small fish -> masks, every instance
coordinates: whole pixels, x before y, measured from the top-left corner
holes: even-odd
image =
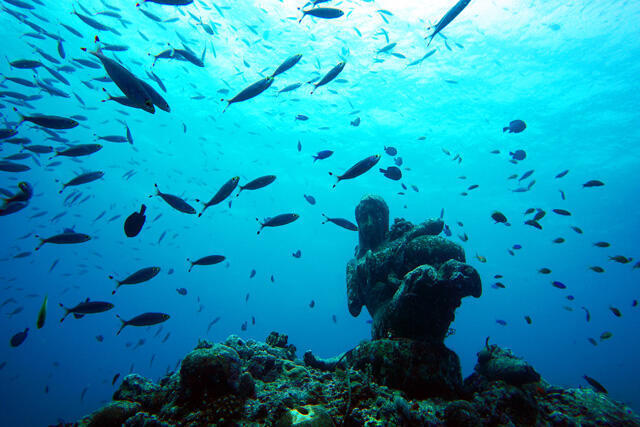
[[[40,238],[40,243],[35,249],[36,251],[40,249],[42,245],[46,243],[57,244],[74,244],[86,242],[92,239],[91,237],[85,234],[70,231],[66,232],[46,238],[41,238],[36,235],[36,238]]]
[[[37,321],[36,324],[38,329],[40,329],[44,326],[46,318],[47,308],[48,296],[47,298],[46,294],[42,305],[38,313]]]
[[[195,214],[196,210],[190,205],[186,201],[179,197],[171,194],[161,192],[157,184],[154,184],[157,192],[156,195],[160,196],[165,202],[175,209],[181,212],[189,214]]]
[[[520,133],[526,129],[526,124],[524,121],[517,119],[519,120],[515,120],[511,121],[507,127],[503,127],[503,132],[516,133]]]
[[[326,7],[313,7],[315,8],[305,10],[301,9],[301,11],[303,14],[301,18],[299,19],[298,23],[300,23],[304,17],[308,15],[319,18],[326,19],[335,19],[340,17],[344,15],[344,13],[341,9]]]
[[[292,253],[292,256],[295,258],[301,258],[302,252],[301,254],[301,250],[298,249],[296,252]]]
[[[599,266],[590,266],[589,269],[595,272],[599,273],[603,273],[605,272],[604,268],[603,268]]]
[[[605,388],[604,386],[594,379],[586,375],[583,375],[584,379],[599,393],[608,394],[608,392]]]
[[[504,223],[505,225],[509,225],[509,224],[505,215],[498,211],[494,211],[491,215],[491,217],[495,222],[496,223]]]
[[[578,234],[583,234],[583,233],[582,229],[576,226],[571,226],[570,228]]]
[[[618,308],[611,306],[609,308],[612,313],[617,317],[622,317],[621,311]]]
[[[331,156],[334,152],[330,150],[321,150],[323,151],[319,151],[316,155],[312,155],[315,164],[315,161],[320,160],[326,159]]]
[[[313,196],[304,194],[303,196],[308,203],[312,205],[314,205],[316,204],[316,200]]]
[[[559,237],[555,239],[551,242],[558,244],[565,242],[565,239],[561,237]]]
[[[198,215],[198,217],[201,217],[207,208],[218,204],[225,200],[235,189],[237,186],[239,181],[239,177],[235,176],[226,181],[208,202],[205,203],[202,211]],[[275,176],[268,176],[273,179],[271,181],[275,180]]]
[[[196,260],[192,261],[187,257],[187,262],[191,264],[189,268],[188,272],[190,272],[194,266],[199,265],[203,266],[210,265],[214,265],[222,262],[226,260],[226,257],[222,255],[209,255]]]
[[[571,214],[569,211],[562,209],[553,209],[552,211],[557,214],[560,215],[567,216],[571,216]]]
[[[323,213],[322,215],[327,219],[321,223],[325,224],[327,222],[331,222],[341,227],[351,231],[358,231],[358,226],[349,221],[345,219],[341,218],[331,218],[327,216],[327,215]]]
[[[496,323],[497,323],[502,326],[507,326],[507,322],[504,320],[500,319],[496,319]]]
[[[630,263],[633,259],[634,258],[628,258],[624,256],[620,255],[615,255],[617,256],[609,256],[609,260],[611,260],[619,263],[624,264]]]
[[[604,186],[604,183],[598,180],[590,180],[583,184],[583,188],[595,187]]]
[[[556,175],[555,178],[561,178],[568,174],[569,170],[565,170],[561,172]]]
[[[555,287],[559,289],[566,289],[567,287],[566,285],[561,282],[557,281],[553,281],[552,284]]]
[[[613,335],[614,334],[608,331],[604,331],[600,336],[600,340],[603,341],[612,338]]]
[[[595,246],[601,248],[605,248],[610,247],[610,243],[602,241],[592,244]]]
[[[10,342],[11,347],[17,347],[21,345],[26,339],[28,335],[29,328],[26,328],[24,331],[16,333],[11,337]]]
[[[529,225],[538,229],[542,230],[542,226],[535,220],[528,220],[524,222],[526,223],[524,224]]]
[[[480,255],[476,253],[475,257],[481,262],[484,263],[488,262],[487,261],[486,257]]]
[[[274,217],[269,217],[264,219],[264,222],[260,222],[258,218],[255,219],[260,223],[260,228],[257,232],[259,235],[264,227],[274,227],[286,225],[291,223],[295,221],[299,218],[299,214],[293,213],[287,213],[285,214],[281,214]]]
[[[113,378],[111,383],[112,385],[113,386],[116,382],[120,376],[120,373],[116,373]]]
[[[119,335],[122,330],[127,326],[150,326],[164,322],[171,317],[167,314],[163,313],[151,312],[147,312],[136,316],[129,320],[125,320],[117,315],[117,318],[122,322],[121,326],[115,335]]]
[[[598,345],[596,340],[595,339],[590,337],[589,339],[588,337],[588,340],[593,346],[597,346]]]
[[[532,320],[530,316],[526,315],[525,317],[524,315],[524,318],[527,323],[528,324],[532,324]]]
[[[391,166],[386,169],[380,168],[379,171],[386,177],[392,180],[397,181],[401,179],[402,178],[402,174],[401,170],[397,167],[395,166]]]
[[[182,295],[183,296],[187,295],[187,289],[185,288],[177,288],[176,290],[178,294]]]
[[[124,278],[126,279],[118,280],[112,275],[107,276],[111,279],[116,281],[116,288],[112,292],[112,294],[115,294],[118,288],[123,285],[131,285],[143,283],[148,281],[154,278],[161,271],[161,267],[152,267],[146,267],[139,270]]]
[[[255,277],[256,273],[256,270],[254,269],[252,269],[250,273],[249,279],[250,277],[250,279],[254,277]]]
[[[142,204],[139,212],[135,212],[129,215],[125,221],[124,225],[124,229],[126,236],[130,238],[138,235],[142,228],[145,222],[146,218],[145,214],[146,206]]]

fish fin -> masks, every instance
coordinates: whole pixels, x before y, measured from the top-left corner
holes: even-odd
[[[122,322],[122,323],[119,329],[116,334],[117,335],[119,335],[122,330],[126,325],[127,327],[127,322],[124,320],[118,315],[115,316]]]

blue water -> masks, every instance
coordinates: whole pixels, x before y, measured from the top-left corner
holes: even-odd
[[[395,0],[330,2],[345,11],[344,17],[329,21],[307,17],[298,25],[300,3],[288,0],[203,2],[180,8],[147,3],[141,7],[169,23],[157,23],[136,9],[134,1],[81,1],[90,12],[115,11],[125,20],[103,15],[92,16],[122,34],[94,30],[72,14],[70,2],[22,0],[36,7],[31,11],[4,2],[4,7],[25,14],[25,19],[64,39],[65,59],[58,57],[55,40],[29,37],[36,31],[4,11],[0,14],[3,51],[0,73],[33,80],[33,71],[9,68],[8,61],[34,58],[52,66],[26,43],[31,43],[76,70],[64,75],[72,84],[55,86],[82,99],[57,97],[6,81],[0,89],[41,96],[19,112],[88,117],[78,128],[58,133],[73,142],[92,143],[98,135],[124,135],[123,119],[132,131],[134,145],[104,142],[102,151],[82,159],[58,158],[61,164],[51,168],[48,154],[21,161],[32,169],[21,173],[0,172],[0,187],[15,191],[18,181],[28,181],[36,192],[25,210],[0,218],[1,300],[16,299],[2,308],[0,417],[1,425],[39,425],[82,417],[112,398],[112,376],[132,371],[158,380],[203,338],[219,342],[231,334],[263,341],[272,329],[288,334],[300,357],[307,348],[324,357],[339,354],[369,337],[368,313],[352,319],[346,306],[345,263],[353,256],[358,234],[323,222],[321,214],[354,220],[355,205],[369,192],[385,197],[392,216],[418,222],[445,212],[444,219],[483,279],[483,297],[464,299],[452,325],[457,331],[445,343],[459,354],[465,376],[470,373],[486,337],[526,358],[551,383],[570,387],[585,386],[584,373],[599,380],[614,398],[640,408],[638,323],[639,269],[609,261],[614,254],[638,258],[640,199],[636,177],[640,157],[637,77],[640,73],[640,7],[636,2],[474,1],[427,48],[424,35],[455,2]],[[144,71],[151,70],[165,83],[171,111],[151,114],[106,102],[102,89],[121,97],[116,85],[90,80],[106,73],[76,65],[72,58],[92,59],[81,47],[93,50],[96,34],[103,42],[130,47],[114,55],[133,73],[156,87]],[[154,184],[202,209],[196,198],[207,200],[232,176],[239,175],[241,185],[266,173],[278,175],[275,184],[209,208],[201,218],[176,211],[154,194]],[[304,57],[260,96],[227,108],[220,102],[265,76],[295,52]],[[198,56],[206,45],[205,67],[162,58],[151,68],[152,55],[181,43],[178,32]],[[58,323],[63,313],[58,304],[72,306],[87,298],[115,303],[112,311]],[[377,153],[384,156],[377,167],[356,179],[335,184],[328,171],[341,173],[361,159]],[[145,284],[121,287],[113,297],[110,273],[120,278],[147,266],[161,266],[161,274]],[[310,95],[310,85],[277,96],[280,88],[322,76],[342,59],[348,64],[338,78]],[[126,327],[119,336],[117,314],[127,319],[150,310],[172,315],[166,323],[148,328]],[[36,253],[37,237],[61,233],[66,227],[93,237],[81,245],[45,245]],[[394,164],[382,147],[395,146],[403,160],[405,190],[376,170]],[[146,203],[148,220],[138,238],[127,239],[122,230],[124,218]],[[299,213],[299,221],[257,234],[259,218],[290,212]],[[58,192],[61,184],[82,171],[104,170],[102,180]],[[24,123],[17,136],[61,148],[36,126]],[[536,183],[525,193],[512,192],[519,184],[507,177],[533,169]],[[186,258],[225,254],[226,263],[189,269]],[[543,231],[523,224],[525,209],[544,208]],[[12,124],[19,118],[7,96],[0,98],[2,118]],[[527,129],[518,135],[501,132],[514,119],[526,120]],[[36,329],[36,317],[46,294],[49,300],[45,327]],[[18,348],[9,347],[9,338],[29,326],[28,339]],[[528,157],[517,165],[509,162],[508,152],[524,148]],[[504,213],[513,226],[496,225],[490,216],[495,209]],[[326,148],[336,152],[330,158],[313,163],[311,155]],[[0,142],[2,158],[20,151],[22,147]],[[390,42],[404,58],[376,52]],[[492,289],[495,274],[502,274],[506,289]],[[432,49],[436,52],[417,66],[406,66]],[[605,182],[603,187],[581,188],[591,178]],[[76,37],[57,22],[74,26],[84,37]],[[82,194],[73,205],[64,200],[73,191]],[[553,214],[554,207],[571,211],[570,218]],[[302,194],[314,195],[318,205],[308,205]],[[553,279],[567,284],[566,291],[551,286]],[[607,270],[601,275],[587,269],[595,264]],[[611,242],[611,248],[593,247],[595,241]],[[601,343],[599,336],[609,330],[614,337]],[[214,29],[210,36],[194,16]],[[512,256],[507,252],[515,243],[523,246]],[[623,317],[615,317],[608,307],[619,307]],[[536,273],[543,266],[552,269],[550,276]],[[592,319],[587,324],[582,306],[589,308]],[[356,116],[362,118],[359,128],[349,124]],[[570,172],[560,180],[553,177],[567,168]],[[6,315],[21,305],[25,310],[13,316]],[[570,229],[573,224],[585,231],[581,236]],[[185,297],[175,292],[181,286],[189,291]],[[294,120],[299,113],[309,117],[308,121]],[[472,183],[480,186],[461,195]],[[41,68],[38,77],[51,77]],[[300,248],[301,259],[290,255]]]

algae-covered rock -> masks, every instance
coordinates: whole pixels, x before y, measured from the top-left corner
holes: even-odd
[[[335,424],[330,416],[322,406],[318,405],[307,405],[295,408],[288,411],[280,418],[276,424],[276,427],[333,427]]]
[[[159,397],[157,395],[161,387],[153,382],[137,374],[130,374],[125,377],[113,396],[113,400],[125,401],[129,401],[141,403],[144,408],[155,406],[158,404],[156,402]]]
[[[94,427],[108,427],[121,425],[130,417],[136,414],[141,409],[141,405],[137,402],[121,401],[114,401],[97,410],[84,419],[79,423],[81,426]]]
[[[229,393],[234,393],[238,390],[241,365],[238,353],[233,349],[221,344],[216,344],[209,348],[200,348],[189,353],[182,361],[180,372],[180,384],[187,394],[193,396],[199,396],[203,394],[213,397],[220,396]]]
[[[401,339],[392,340],[382,339],[363,343],[347,354],[348,365],[355,369],[370,373],[372,380],[379,384],[395,389],[404,391],[413,398],[439,397],[453,399],[460,395],[462,388],[462,378],[458,355],[441,344]]]
[[[522,359],[515,356],[510,350],[501,348],[494,344],[484,349],[478,353],[478,362],[474,369],[477,373],[492,381],[500,380],[512,385],[518,386],[529,383],[534,383],[540,381],[540,376],[531,365]]]

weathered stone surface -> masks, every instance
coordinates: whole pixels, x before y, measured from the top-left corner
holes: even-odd
[[[141,409],[141,405],[137,402],[121,401],[114,401],[97,410],[84,419],[79,423],[81,426],[94,427],[99,427],[118,426],[122,424],[130,417],[136,414]]]
[[[458,356],[453,352],[440,343],[427,343],[419,341],[403,339],[381,339],[362,343],[348,354],[346,358],[349,365],[356,369],[369,372],[376,383],[406,392],[410,397],[419,398],[439,397],[453,399],[459,396],[462,391],[462,378]]]
[[[375,250],[381,245],[386,238],[389,226],[389,210],[387,204],[381,197],[373,195],[367,195],[362,198],[356,209],[355,215],[358,226],[359,238],[358,257],[362,256],[369,250]]]
[[[234,349],[221,344],[216,344],[209,348],[200,348],[189,353],[182,361],[180,372],[180,382],[183,389],[191,395],[201,395],[205,394],[211,397],[216,397],[230,393],[234,393],[238,390],[241,367],[239,355]]]

